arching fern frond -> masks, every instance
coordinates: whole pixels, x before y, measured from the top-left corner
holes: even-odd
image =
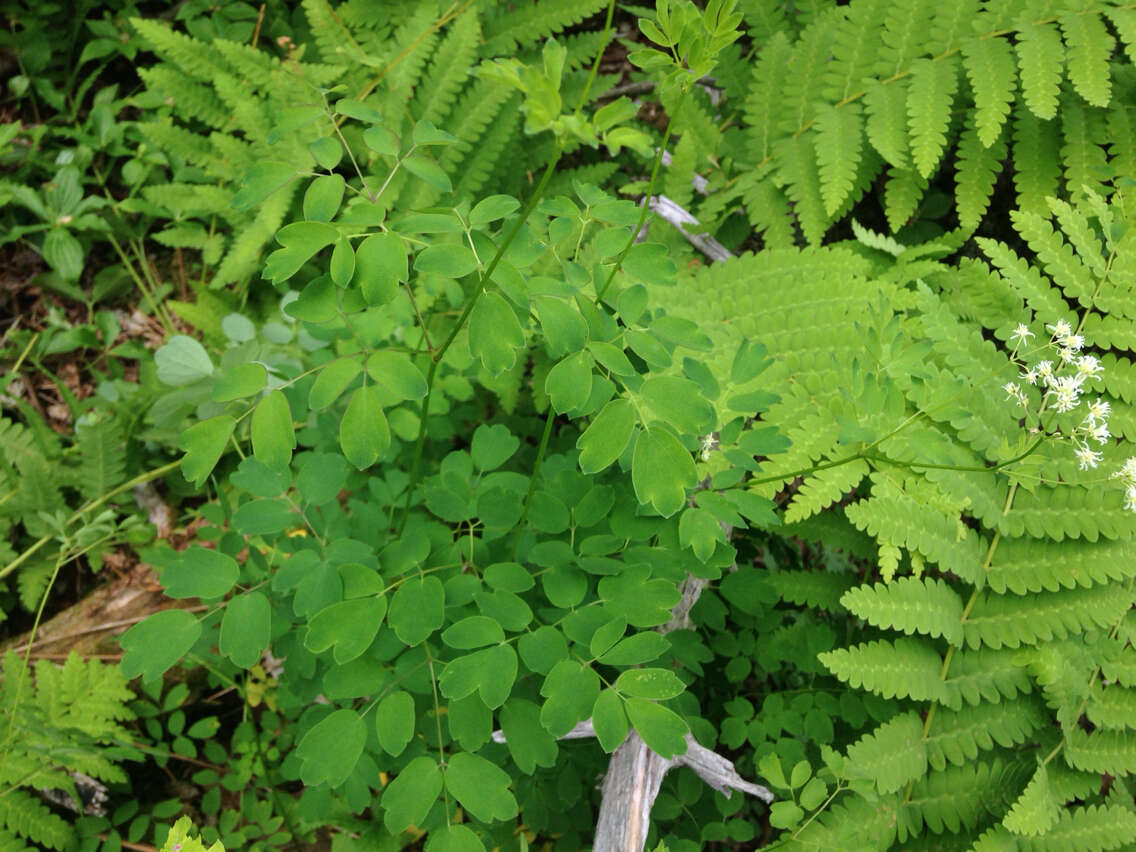
[[[823,664],[838,678],[854,687],[863,688],[887,698],[908,697],[918,700],[943,700],[946,696],[944,685],[940,677],[942,658],[928,642],[916,639],[898,639],[893,642],[877,641],[823,653],[817,656]]]
[[[909,635],[916,633],[945,637],[952,645],[960,645],[963,637],[962,620],[963,602],[955,591],[942,580],[911,577],[903,577],[891,583],[859,586],[848,591],[841,599],[841,604],[852,613],[876,626],[900,630]]]

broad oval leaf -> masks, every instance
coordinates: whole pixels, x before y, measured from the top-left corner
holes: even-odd
[[[341,175],[333,174],[320,176],[313,179],[305,193],[303,204],[303,214],[305,219],[315,222],[330,222],[335,216],[341,204],[345,189],[345,183]]]
[[[177,560],[162,570],[160,580],[167,596],[177,599],[193,597],[206,598],[219,598],[227,594],[237,582],[240,569],[238,564],[232,557],[217,551],[195,546],[184,551]]]
[[[308,401],[309,407],[314,410],[321,410],[331,405],[343,392],[358,375],[361,370],[361,364],[350,356],[332,361],[323,366],[311,388]]]
[[[211,392],[211,399],[215,402],[228,402],[252,396],[263,390],[267,381],[267,369],[261,364],[253,362],[238,365],[222,373],[215,383]]]
[[[234,597],[227,604],[222,618],[219,641],[219,650],[240,668],[249,668],[257,663],[270,642],[271,626],[271,607],[266,596],[257,590]]]
[[[306,786],[314,786],[326,782],[332,789],[342,784],[350,777],[363,753],[366,742],[366,725],[354,710],[343,708],[335,711],[315,725],[301,739],[296,748],[296,755],[301,759],[300,776]]]
[[[469,337],[471,353],[483,363],[487,371],[496,376],[514,366],[518,352],[525,344],[524,334],[515,314],[503,297],[493,292],[484,292],[478,300],[471,314],[469,322]]]
[[[381,305],[390,302],[397,296],[400,283],[405,282],[408,277],[407,257],[401,238],[392,232],[367,236],[356,249],[355,272],[354,281],[360,288],[366,302],[371,305]]]
[[[193,646],[201,635],[202,627],[196,616],[181,609],[167,609],[153,614],[127,631],[119,640],[125,654],[119,667],[126,678],[131,679],[140,675],[148,681],[158,678],[179,661]]]
[[[168,385],[183,385],[211,375],[215,368],[205,349],[197,340],[185,335],[173,335],[166,343],[155,352],[154,359],[158,379]]]
[[[628,400],[621,398],[607,403],[578,440],[577,447],[580,451],[580,469],[587,474],[594,474],[605,469],[621,456],[631,439],[636,419],[633,407]]]
[[[659,427],[651,427],[641,432],[636,443],[632,464],[632,481],[636,495],[641,504],[650,504],[662,517],[670,517],[682,509],[686,499],[686,489],[695,487],[697,480],[696,469],[691,455],[669,431]]]
[[[236,424],[235,419],[228,415],[219,415],[191,426],[182,433],[179,439],[179,448],[186,452],[181,462],[181,469],[185,478],[197,487],[201,486],[217,464],[232,434]]]
[[[347,460],[359,470],[369,467],[389,448],[391,439],[389,426],[382,408],[371,388],[364,386],[354,392],[341,421],[339,432],[339,442]]]
[[[389,832],[396,835],[412,825],[418,825],[424,820],[443,788],[443,777],[435,760],[423,755],[411,761],[384,790],[381,803],[384,825]]]
[[[274,390],[261,399],[252,417],[251,434],[254,456],[269,468],[283,468],[289,464],[296,443],[290,406],[282,391]]]

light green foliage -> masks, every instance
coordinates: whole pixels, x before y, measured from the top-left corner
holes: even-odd
[[[31,671],[22,657],[10,651],[4,655],[0,694],[0,705],[4,709],[0,732],[0,778],[5,794],[0,805],[0,839],[13,848],[23,848],[24,840],[52,849],[65,849],[76,840],[73,828],[34,794],[36,790],[60,790],[75,803],[81,802],[73,772],[106,782],[126,782],[127,775],[117,762],[133,752],[109,747],[126,745],[129,735],[122,724],[133,716],[125,704],[131,696],[126,680],[117,668],[94,661],[84,662],[73,653],[61,667],[42,660]]]

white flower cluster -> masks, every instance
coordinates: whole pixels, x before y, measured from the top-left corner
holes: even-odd
[[[1072,412],[1080,406],[1086,383],[1102,378],[1103,368],[1098,358],[1089,354],[1080,354],[1084,346],[1084,336],[1075,333],[1067,321],[1062,320],[1046,327],[1052,334],[1049,345],[1057,350],[1057,360],[1043,360],[1023,371],[1019,380],[1042,390],[1043,409],[1049,405],[1058,413]],[[1069,436],[1075,447],[1074,454],[1081,470],[1096,468],[1102,459],[1102,453],[1092,448],[1094,444],[1104,446],[1112,436],[1107,425],[1111,405],[1099,397],[1088,405],[1085,417]],[[1008,382],[1002,389],[1022,407],[1029,409],[1029,400],[1024,388],[1016,382]],[[1014,354],[1033,334],[1025,324],[1019,324],[1011,334]],[[1136,511],[1136,459],[1131,470],[1128,507]]]

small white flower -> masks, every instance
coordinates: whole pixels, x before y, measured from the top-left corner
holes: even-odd
[[[1077,448],[1075,455],[1079,464],[1079,469],[1084,470],[1097,467],[1102,458],[1102,454],[1093,450],[1086,445]]]
[[[1136,487],[1136,457],[1129,457],[1118,471],[1113,474],[1111,478],[1119,478],[1125,481],[1131,487]]]
[[[1084,377],[1096,379],[1102,375],[1103,371],[1103,367],[1098,359],[1092,355],[1084,355],[1077,359],[1077,370],[1078,374]]]
[[[1055,325],[1046,325],[1047,329],[1052,331],[1054,338],[1058,339],[1067,337],[1072,334],[1072,329],[1069,323],[1064,320],[1059,320]]]
[[[1094,402],[1089,405],[1087,417],[1096,420],[1101,420],[1106,419],[1110,414],[1110,403],[1098,397]]]
[[[1024,323],[1019,323],[1011,334],[1011,340],[1016,340],[1018,344],[1024,344],[1028,338],[1035,336]]]
[[[1006,393],[1008,398],[1016,398],[1020,395],[1021,391],[1020,387],[1016,383],[1008,382],[1002,388]]]
[[[1075,350],[1066,346],[1060,346],[1058,350],[1059,359],[1063,365],[1072,362],[1076,356]]]
[[[1111,437],[1110,431],[1108,427],[1107,421],[1099,420],[1093,423],[1088,431],[1089,436],[1099,444],[1102,445],[1106,444]]]
[[[1079,403],[1081,382],[1075,376],[1063,376],[1056,379],[1051,385],[1051,393],[1054,398],[1054,408],[1060,413],[1065,413],[1074,410]]]
[[[1082,335],[1079,334],[1067,335],[1061,344],[1075,352],[1079,352],[1084,347],[1084,339]]]
[[[1129,485],[1126,491],[1126,498],[1124,508],[1130,511],[1136,512],[1136,485]]]
[[[1047,360],[1043,360],[1037,364],[1034,369],[1044,385],[1050,385],[1054,376],[1053,365],[1051,361]]]
[[[1036,368],[1031,368],[1020,375],[1021,379],[1031,385],[1037,385],[1039,378],[1039,374]]]

